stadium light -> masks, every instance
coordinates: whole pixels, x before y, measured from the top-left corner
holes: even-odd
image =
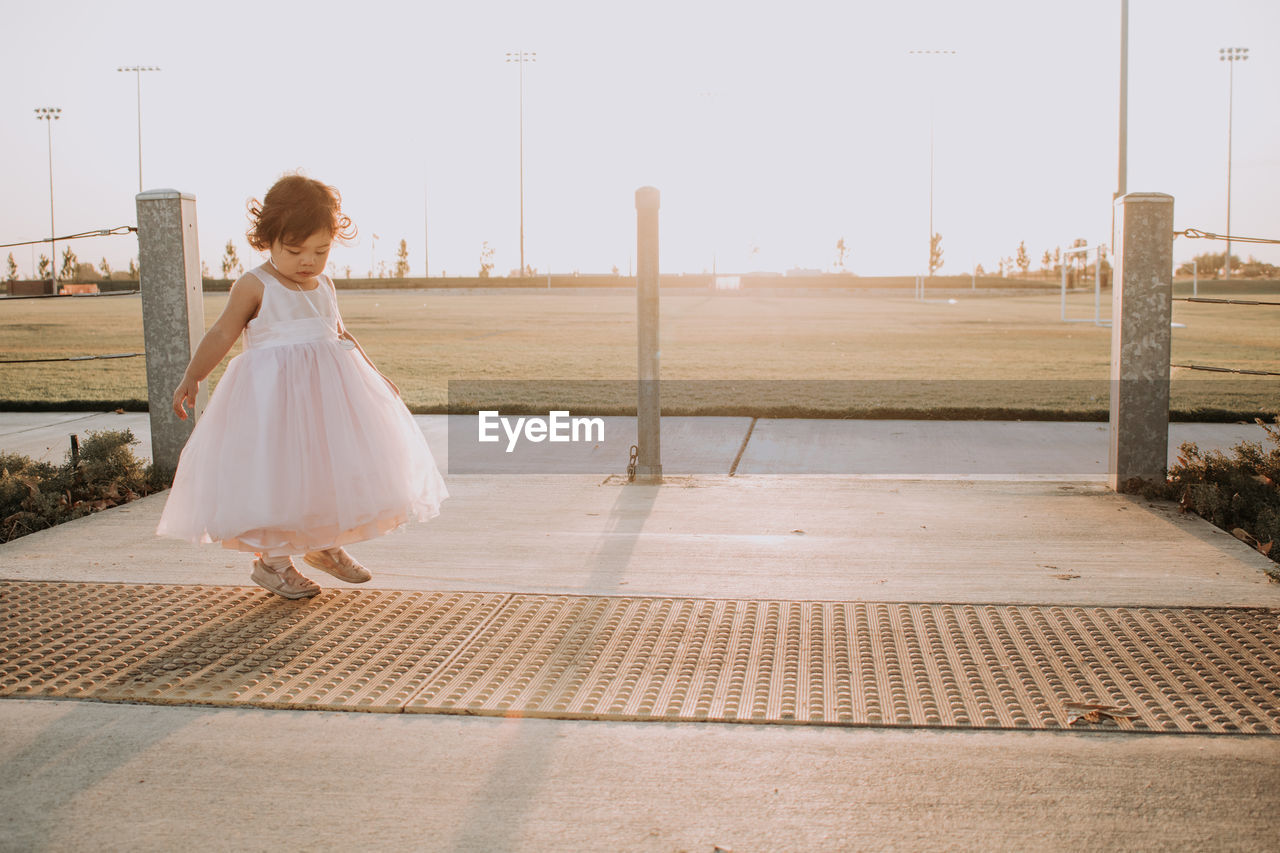
[[[117,72],[131,72],[135,73],[137,84],[137,110],[138,132],[138,159],[139,193],[143,192],[142,163],[142,132],[141,113],[140,80],[141,72],[160,71],[159,67],[141,66],[117,67]]]
[[[43,120],[47,122],[47,132],[49,164],[50,204],[50,233],[51,255],[50,262],[54,293],[58,293],[57,276],[57,259],[55,238],[56,234],[54,218],[53,162],[52,157],[51,128],[53,121],[60,119],[61,108],[57,107],[34,108],[36,120]]]
[[[1228,63],[1229,73],[1228,147],[1226,236],[1227,234],[1224,268],[1224,279],[1229,280],[1231,271],[1231,243],[1230,239],[1231,229],[1230,221],[1231,211],[1232,137],[1234,66],[1236,62],[1247,60],[1249,51],[1248,47],[1229,47],[1219,49],[1219,59]]]
[[[523,67],[525,63],[536,62],[536,52],[517,51],[506,53],[506,63],[518,63],[519,71],[519,172],[520,188],[519,192],[520,204],[520,233],[519,237],[520,253],[520,277],[524,276],[526,270],[524,248],[524,168],[523,145]]]
[[[926,269],[932,276],[932,262],[934,229],[933,220],[934,196],[934,97],[931,89],[929,114],[930,124],[930,150],[929,169],[930,181],[929,204],[929,233]],[[909,55],[955,56],[958,51],[947,49],[921,49],[908,51]]]

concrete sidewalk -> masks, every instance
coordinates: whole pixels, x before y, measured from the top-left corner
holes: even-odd
[[[80,700],[0,700],[0,849],[329,849],[527,850],[1172,849],[1272,850],[1280,787],[1280,737],[601,722],[97,704]],[[1280,587],[1268,578],[1275,565],[1230,536],[1172,507],[1106,492],[1091,471],[1099,426],[1105,471],[1105,425],[957,425],[719,420],[679,425],[663,452],[670,480],[662,486],[626,485],[597,471],[572,474],[450,474],[451,497],[439,519],[354,548],[383,589],[509,591],[723,598],[1280,608]],[[0,546],[0,578],[10,581],[87,581],[244,586],[248,567],[240,554],[156,539],[152,533],[165,496],[160,494]],[[79,416],[49,424],[0,422],[3,448],[19,434],[36,443],[91,422]],[[423,430],[442,457],[448,422],[426,418]],[[1046,465],[1045,446],[1074,449]],[[1229,447],[1237,435],[1216,427],[1214,439]],[[598,467],[621,473],[611,451]]]
[[[1106,480],[1109,425],[1095,422],[750,419],[727,417],[668,417],[662,421],[662,456],[666,475],[827,474],[900,478]],[[605,440],[582,445],[522,444],[514,455],[504,454],[504,441],[485,447],[493,453],[476,454],[477,417],[473,416],[416,415],[443,473],[598,474],[602,476],[624,472],[630,446],[636,442],[635,418],[603,418]],[[61,462],[68,452],[72,433],[83,439],[91,431],[130,429],[139,440],[135,453],[149,459],[150,427],[147,413],[66,413],[0,413],[0,451],[19,453],[42,461]],[[1265,430],[1253,423],[1215,424],[1177,423],[1169,425],[1168,462],[1175,464],[1181,444],[1193,441],[1201,450],[1228,450],[1242,441],[1266,442]],[[451,468],[451,444],[464,450]]]

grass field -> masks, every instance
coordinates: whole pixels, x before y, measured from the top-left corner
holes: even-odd
[[[825,416],[1102,417],[1107,409],[1111,330],[1088,323],[1060,323],[1057,292],[1026,295],[963,290],[927,294],[932,298],[955,297],[955,303],[914,301],[909,293],[667,291],[662,294],[662,379],[689,380],[663,388],[663,412]],[[580,291],[343,291],[338,295],[346,322],[382,370],[398,383],[410,408],[418,412],[446,411],[450,383],[468,382],[466,405],[545,411],[553,406],[607,413],[634,407],[634,391],[624,384],[564,387],[540,380],[631,380],[636,374],[635,292],[621,289]],[[46,358],[143,350],[141,308],[138,296],[0,301],[0,359]],[[147,398],[143,358],[0,366],[0,407],[136,407]],[[1174,303],[1173,362],[1280,371],[1280,308]],[[1231,417],[1280,411],[1277,379],[1174,370],[1173,408],[1185,417]],[[1280,283],[1200,285],[1200,296],[1280,299]],[[1071,294],[1068,316],[1092,317],[1092,292]],[[205,320],[211,324],[226,303],[225,293],[205,296]],[[1110,292],[1103,292],[1103,317],[1109,315]],[[1175,295],[1189,295],[1190,285],[1179,282]]]

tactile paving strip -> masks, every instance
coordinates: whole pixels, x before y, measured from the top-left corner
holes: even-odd
[[[1280,614],[1272,610],[779,601],[386,591],[329,591],[314,599],[290,603],[255,588],[13,582],[0,584],[0,696],[60,696],[104,700],[600,719],[1033,729],[1106,728],[1133,731],[1280,734]],[[1074,702],[1106,706],[1116,713],[1084,718]]]
[[[0,695],[69,697],[168,704],[198,703],[397,712],[481,624],[491,618],[507,596],[496,594],[399,592],[327,592],[307,602],[291,602],[256,588],[97,584],[0,583],[0,619],[4,641],[0,654]]]

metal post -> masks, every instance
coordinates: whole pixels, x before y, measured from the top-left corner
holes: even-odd
[[[1233,93],[1234,69],[1236,61],[1244,61],[1248,59],[1249,48],[1233,47],[1219,49],[1220,60],[1228,62],[1229,72],[1228,147],[1227,192],[1226,241],[1226,251],[1224,261],[1224,279],[1229,281],[1231,276],[1231,223],[1232,155],[1233,143],[1232,139],[1233,121]]]
[[[1095,325],[1101,325],[1100,304],[1102,265],[1102,246],[1100,245],[1096,248],[1095,257],[1095,310],[1094,321]]]
[[[520,277],[524,277],[526,269],[524,246],[524,166],[523,143],[523,67],[526,62],[536,62],[536,52],[526,52],[522,50],[513,53],[508,51],[506,61],[518,63],[519,79],[519,166],[520,232],[519,238],[520,252]]]
[[[51,130],[52,122],[60,118],[61,108],[57,107],[37,108],[34,111],[37,119],[46,121],[49,166],[50,206],[50,255],[52,290],[55,295],[59,292],[58,281],[58,272],[56,246],[56,228],[54,220],[54,192]],[[33,275],[38,273],[33,269]]]
[[[180,420],[172,410],[172,395],[204,333],[202,279],[197,237],[195,196],[164,188],[138,194],[136,198],[146,368],[153,462],[166,478],[171,478],[186,440],[208,401],[207,386],[202,386],[191,418]]]
[[[51,139],[51,131],[52,121],[47,119],[47,139],[48,143],[50,211],[50,270],[53,283],[52,291],[55,295],[59,293],[58,272],[58,259],[56,251],[56,231],[54,211],[54,194],[53,165]],[[55,114],[52,118],[59,118]]]
[[[1156,193],[1131,193],[1116,200],[1117,240],[1114,260],[1110,399],[1109,486],[1117,492],[1128,491],[1133,480],[1163,481],[1167,470],[1171,333],[1173,214],[1173,196]]]
[[[1127,194],[1127,123],[1128,45],[1129,0],[1121,0],[1120,67],[1119,137],[1118,180],[1116,198]]]
[[[637,215],[637,304],[638,352],[637,446],[636,479],[641,482],[658,483],[662,480],[660,449],[660,396],[659,392],[660,356],[658,327],[659,321],[659,219],[660,193],[655,187],[642,187],[635,192]]]
[[[117,72],[130,72],[135,73],[136,81],[138,137],[138,163],[139,193],[143,193],[142,150],[141,92],[140,86],[141,73],[162,70],[158,67],[136,65],[127,67],[118,67]]]
[[[1231,277],[1231,201],[1232,179],[1233,127],[1233,93],[1234,61],[1229,61],[1229,101],[1228,124],[1228,155],[1226,217],[1226,249],[1224,259],[1224,279],[1229,281]]]

